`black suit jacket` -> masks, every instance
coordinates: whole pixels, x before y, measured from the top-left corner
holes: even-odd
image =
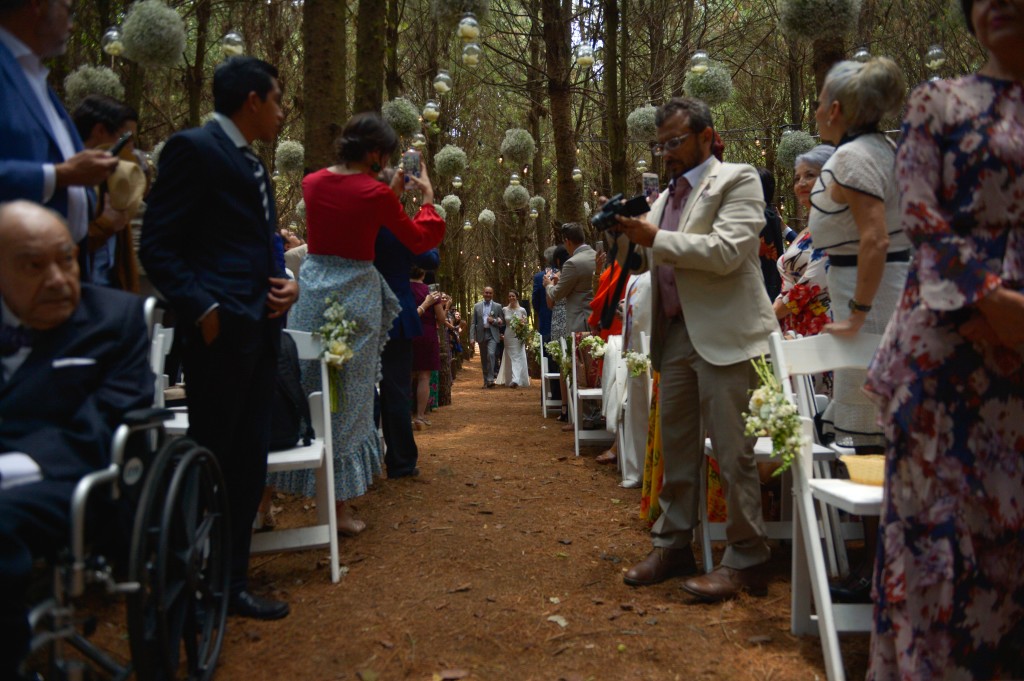
[[[269,223],[264,215],[259,184],[245,155],[231,140],[215,120],[204,127],[183,131],[171,137],[160,154],[158,176],[147,204],[141,239],[140,258],[152,283],[181,315],[181,323],[193,328],[197,320],[215,303],[219,304],[223,328],[226,315],[248,327],[267,318],[266,300],[270,277],[285,277],[283,266],[275,257],[273,236],[276,217],[271,183],[267,182],[271,215]]]
[[[21,367],[0,386],[0,452],[24,452],[38,463],[46,479],[75,480],[92,471],[108,464],[112,434],[126,412],[152,406],[154,393],[154,377],[148,364],[149,348],[141,299],[135,295],[83,284],[81,301],[71,318],[56,329],[38,334],[31,352]]]

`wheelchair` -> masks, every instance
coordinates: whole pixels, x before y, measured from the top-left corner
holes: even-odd
[[[88,681],[95,679],[127,679],[134,675],[139,681],[206,680],[213,676],[224,638],[229,588],[229,554],[228,510],[222,473],[213,455],[188,438],[169,439],[162,425],[173,413],[159,408],[128,413],[114,435],[109,466],[86,475],[77,485],[72,499],[70,545],[51,565],[52,587],[48,598],[31,609],[29,619],[33,634],[29,659],[41,665],[45,680]],[[124,596],[131,661],[124,665],[87,639],[95,630],[95,619],[79,614],[84,594],[97,591]],[[97,507],[123,527],[113,542],[95,527],[88,531],[86,519],[95,520]],[[111,547],[115,558],[101,552]]]

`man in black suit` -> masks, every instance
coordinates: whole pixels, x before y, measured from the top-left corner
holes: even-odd
[[[148,364],[148,344],[141,299],[131,294],[80,284],[77,251],[64,220],[51,210],[25,200],[0,205],[0,445],[0,633],[0,679],[18,678],[17,667],[28,650],[29,632],[24,600],[35,557],[50,556],[70,542],[70,500],[76,484],[84,475],[109,464],[111,436],[125,412],[152,406],[155,380]]]
[[[231,594],[228,607],[233,614],[260,619],[277,619],[288,615],[288,604],[255,596],[248,589],[247,577],[252,525],[265,483],[272,393],[281,325],[281,319],[298,297],[297,283],[286,278],[282,263],[275,256],[276,215],[271,183],[264,167],[249,145],[254,139],[273,143],[283,119],[276,68],[252,57],[234,57],[217,66],[213,83],[215,119],[202,128],[183,131],[171,137],[161,152],[157,180],[150,195],[142,233],[140,256],[150,280],[176,311],[182,340],[190,436],[217,455],[225,476],[231,512]]]

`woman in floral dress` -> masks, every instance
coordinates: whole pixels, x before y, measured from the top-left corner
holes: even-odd
[[[915,249],[905,291],[869,372],[869,389],[878,396],[888,443],[881,539],[874,576],[875,618],[868,680],[1024,678],[1021,636],[1024,631],[1024,289],[1024,50],[1024,1],[964,0],[972,28],[990,56],[978,75],[924,84],[910,97],[897,164],[903,226]]]

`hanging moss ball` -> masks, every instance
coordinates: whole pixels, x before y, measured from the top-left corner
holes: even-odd
[[[123,40],[126,57],[147,67],[163,68],[174,67],[182,62],[186,43],[186,34],[184,24],[178,13],[160,0],[142,0],[131,6],[122,25]]]
[[[282,173],[299,175],[304,171],[304,147],[300,142],[292,140],[284,140],[279,143],[276,149],[275,160],[277,169]]]
[[[778,145],[776,152],[776,159],[780,168],[790,169],[794,168],[796,157],[809,151],[818,144],[817,140],[808,133],[803,131],[787,131],[782,137]]]
[[[692,70],[688,71],[684,83],[684,90],[688,96],[702,100],[709,106],[716,106],[725,102],[731,97],[733,90],[731,74],[725,66],[716,62],[710,62],[706,71],[699,73]]]
[[[432,205],[438,214],[443,220],[447,220],[447,213],[443,205],[438,203],[433,203]]]
[[[532,161],[536,146],[534,138],[527,130],[519,128],[507,129],[500,148],[502,156],[511,164],[516,167],[522,167],[527,165]]]
[[[467,155],[462,149],[454,145],[446,145],[434,156],[434,166],[436,171],[441,175],[445,177],[452,177],[456,175],[461,175],[465,170],[467,166]]]
[[[650,104],[646,104],[633,110],[628,116],[626,121],[629,138],[636,141],[647,142],[657,139],[657,128],[655,121],[656,107]]]
[[[520,185],[510,185],[504,190],[503,198],[506,206],[511,210],[519,210],[527,207],[530,199],[529,191],[524,187]]]
[[[124,88],[117,74],[109,68],[101,66],[97,67],[83,65],[69,74],[64,80],[65,96],[65,102],[69,111],[73,111],[88,95],[102,95],[123,101],[125,92]]]
[[[454,215],[459,213],[461,209],[462,203],[461,199],[457,195],[449,194],[442,199],[441,204],[447,212]]]
[[[398,135],[402,137],[408,137],[420,131],[421,127],[419,109],[406,98],[398,97],[383,104],[381,111],[382,118],[389,123]]]
[[[487,209],[483,209],[478,216],[478,223],[483,226],[488,227],[493,227],[496,221],[496,217],[492,210]]]
[[[539,212],[543,211],[546,204],[545,197],[537,195],[539,196],[534,196],[529,199],[529,205],[530,209],[535,210]]]
[[[782,0],[779,4],[779,23],[784,33],[790,37],[809,41],[840,37],[856,27],[860,16],[862,0]]]

